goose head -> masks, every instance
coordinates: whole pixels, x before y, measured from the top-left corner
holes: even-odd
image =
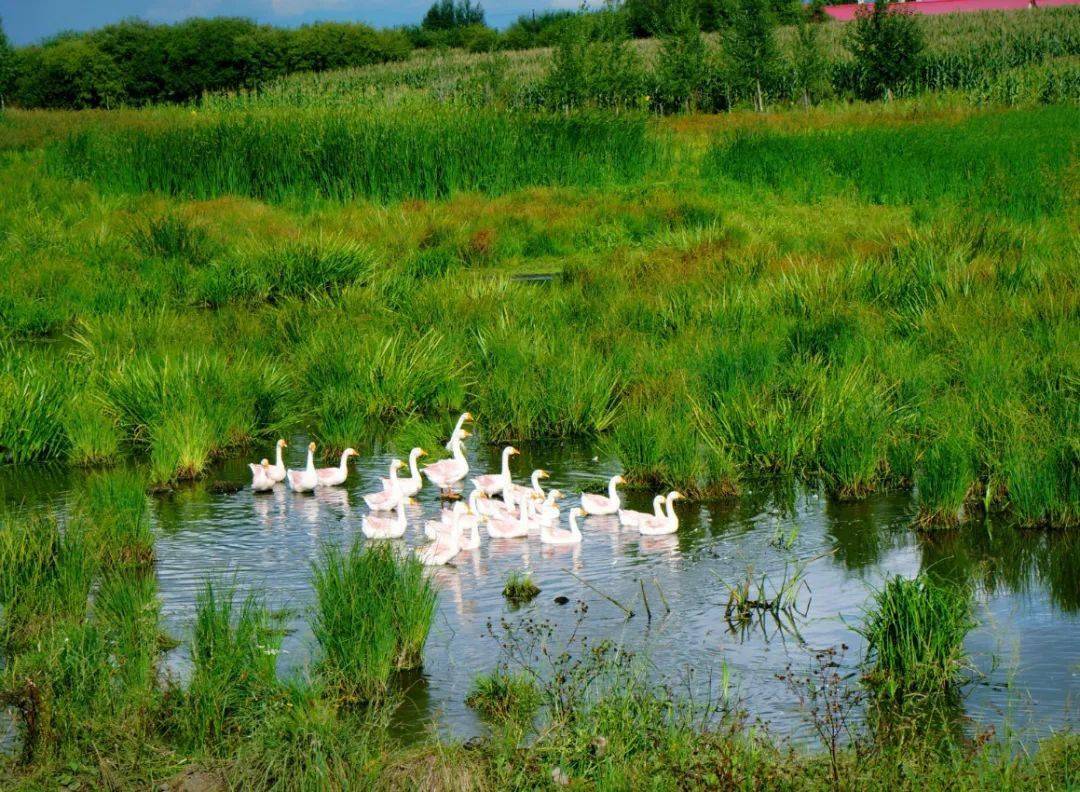
[[[286,440],[282,438],[277,441],[276,446],[279,448],[284,448],[288,447]]]

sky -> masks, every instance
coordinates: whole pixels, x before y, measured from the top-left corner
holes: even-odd
[[[0,0],[0,21],[10,40],[17,45],[30,44],[64,30],[87,30],[131,17],[137,17],[153,22],[173,22],[194,16],[241,16],[280,26],[293,26],[323,20],[363,22],[379,27],[418,23],[433,0]],[[488,25],[504,27],[523,13],[558,8],[578,8],[580,0],[482,0]]]

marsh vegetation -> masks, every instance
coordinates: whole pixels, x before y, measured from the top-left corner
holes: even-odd
[[[913,701],[949,708],[973,671],[966,640],[977,620],[976,593],[1041,584],[1059,612],[1076,613],[1076,529],[1080,520],[1080,358],[1077,351],[1077,8],[923,21],[926,49],[917,66],[870,103],[863,74],[831,24],[818,33],[826,78],[809,84],[803,30],[778,30],[773,68],[748,80],[718,42],[632,42],[595,33],[551,51],[477,55],[431,53],[396,64],[285,77],[248,92],[206,95],[197,105],[81,113],[10,110],[0,113],[0,463],[35,472],[52,462],[79,469],[64,502],[42,507],[9,496],[0,520],[0,701],[18,728],[17,754],[0,767],[0,783],[146,786],[196,767],[237,788],[536,788],[568,780],[598,787],[835,786],[1067,787],[1077,776],[1077,740],[1065,733],[1026,753],[962,727],[941,738]],[[298,618],[236,578],[200,576],[188,633],[168,636],[160,600],[162,514],[205,496],[208,470],[285,435],[308,434],[330,458],[351,446],[372,454],[440,448],[460,411],[472,410],[487,442],[582,442],[636,488],[681,490],[706,509],[745,509],[765,486],[823,494],[830,509],[874,509],[898,492],[906,505],[894,532],[919,531],[927,568],[882,580],[859,623],[865,652],[852,679],[839,679],[829,655],[798,680],[808,714],[847,711],[847,689],[907,731],[867,716],[813,723],[826,751],[786,750],[748,726],[729,687],[704,703],[648,675],[649,658],[611,641],[569,642],[545,619],[550,580],[503,569],[493,595],[521,606],[497,640],[500,665],[476,668],[469,702],[488,722],[483,750],[436,738],[401,742],[390,728],[437,619],[440,583],[409,556],[361,542],[325,542],[299,561],[311,600]],[[726,637],[782,613],[781,637],[796,635],[809,591],[779,569],[769,579],[747,573],[714,614]],[[856,578],[881,558],[882,532],[849,535],[837,520],[830,563]],[[282,673],[292,629],[310,630],[312,654],[302,673]],[[775,530],[772,551],[796,570],[806,532]],[[167,654],[179,641],[186,665],[175,675]],[[653,551],[679,558],[681,536]],[[682,69],[697,51],[703,72]]]

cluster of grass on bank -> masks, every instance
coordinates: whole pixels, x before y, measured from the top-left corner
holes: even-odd
[[[1080,746],[1072,735],[1055,736],[1019,753],[1007,742],[969,738],[936,724],[934,707],[909,709],[900,719],[860,722],[858,701],[824,661],[791,683],[795,696],[822,696],[830,711],[810,706],[804,712],[825,738],[829,722],[842,724],[843,740],[818,750],[790,749],[760,729],[749,730],[724,690],[709,707],[689,700],[647,677],[641,660],[610,644],[550,645],[551,633],[541,624],[535,633],[509,633],[503,648],[525,663],[539,651],[554,665],[544,675],[541,663],[479,676],[467,702],[485,716],[490,733],[465,745],[432,736],[406,745],[389,728],[399,698],[389,679],[394,665],[414,665],[428,633],[431,611],[423,612],[416,562],[397,558],[387,550],[328,550],[312,571],[318,597],[313,611],[318,657],[309,674],[282,680],[275,670],[282,627],[257,594],[243,597],[228,583],[208,582],[198,596],[190,647],[193,668],[184,680],[161,674],[163,651],[172,644],[162,636],[155,578],[145,566],[115,566],[91,523],[59,529],[49,516],[4,515],[0,522],[0,629],[4,660],[0,673],[0,703],[12,709],[19,727],[21,752],[0,760],[0,783],[11,790],[61,786],[140,788],[195,780],[213,787],[249,789],[537,789],[568,783],[603,789],[755,788],[780,786],[795,789],[948,787],[955,789],[1066,789],[1077,777]],[[866,666],[872,677],[889,674],[891,696],[955,691],[968,603],[929,579],[889,582],[866,621],[875,649]],[[97,518],[117,513],[142,521],[146,503],[127,473],[99,478],[79,501]],[[911,649],[913,638],[941,649],[918,657],[918,668],[890,661]],[[125,558],[141,545],[138,537],[110,534],[111,556]],[[373,671],[385,675],[374,698],[356,694],[370,689]]]
[[[183,169],[187,141],[223,140],[225,116],[164,129],[153,115],[144,126],[122,119],[50,149],[6,155],[3,217],[0,372],[0,451],[7,461],[110,462],[133,450],[151,460],[155,484],[198,475],[215,456],[288,429],[307,427],[329,453],[373,439],[430,443],[464,407],[476,413],[490,440],[599,436],[639,485],[676,487],[698,497],[737,493],[744,481],[766,473],[821,481],[836,497],[856,499],[882,489],[916,487],[925,524],[952,524],[987,510],[1007,510],[1022,525],[1074,525],[1080,512],[1076,457],[1075,267],[1071,268],[1075,109],[1062,107],[993,113],[907,114],[900,103],[884,111],[856,107],[850,130],[787,132],[789,118],[712,120],[706,146],[694,125],[653,134],[634,118],[546,121],[517,139],[520,150],[551,132],[562,142],[534,178],[516,163],[463,155],[445,170],[432,140],[422,169],[403,181],[396,169],[411,120],[396,130],[402,149],[381,151],[388,181],[378,203],[311,202],[313,195],[354,178],[335,146],[305,150],[323,168],[300,181],[259,165],[261,153],[300,145],[306,121],[275,117],[263,134],[256,116],[246,151],[259,167],[207,155]],[[225,195],[229,184],[274,178],[278,207]],[[143,137],[151,141],[141,160],[85,159],[96,144],[114,153]],[[416,199],[450,171],[453,194],[437,203]],[[126,190],[153,186],[208,198],[190,201]],[[88,169],[104,190],[65,178],[65,165]],[[515,282],[516,272],[551,272],[557,277],[545,286]],[[580,122],[602,131],[582,142],[563,135]],[[383,203],[390,194],[414,195],[410,201]],[[485,182],[504,163],[510,171]]]

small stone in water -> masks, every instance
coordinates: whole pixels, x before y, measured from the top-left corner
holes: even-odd
[[[561,595],[554,598],[554,603],[558,605],[564,605],[569,602],[569,598]]]

